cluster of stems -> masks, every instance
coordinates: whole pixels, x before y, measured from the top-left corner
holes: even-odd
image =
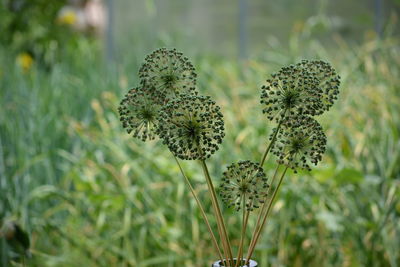
[[[181,173],[185,180],[199,208],[212,240],[214,246],[221,263],[225,266],[236,267],[248,265],[257,244],[265,226],[278,191],[287,172],[288,166],[283,166],[280,163],[276,168],[272,180],[268,189],[268,196],[261,207],[258,215],[257,220],[251,239],[249,242],[248,249],[245,259],[244,256],[244,250],[245,238],[250,212],[251,211],[246,208],[245,197],[242,198],[242,223],[239,247],[238,246],[236,258],[233,257],[231,242],[227,234],[226,225],[224,221],[216,194],[216,191],[214,186],[205,160],[200,160],[199,162],[202,168],[207,184],[210,195],[213,211],[216,218],[218,232],[221,242],[218,241],[213,231],[205,211],[189,180],[177,158],[174,157]],[[259,164],[262,168],[264,165],[272,146],[276,140],[276,136],[281,124],[282,120],[278,124],[277,128],[272,137],[263,155]],[[283,169],[284,170],[279,173],[279,169]],[[219,244],[222,243],[222,251]]]
[[[232,257],[232,249],[230,245],[229,237],[220,235],[223,243],[224,251],[226,250],[229,252],[224,254],[224,259],[222,259],[221,251],[210,226],[206,214],[202,212],[203,216],[213,240],[214,245],[224,266],[238,267],[248,265],[253,254],[257,243],[267,222],[267,219],[273,206],[278,191],[286,174],[288,166],[277,165],[272,180],[268,189],[268,196],[261,207],[253,233],[248,245],[248,249],[245,259],[244,254],[245,234],[247,229],[250,212],[247,208],[246,210],[245,197],[242,198],[242,223],[239,247],[238,246],[236,259]],[[213,203],[216,203],[219,212],[218,202],[215,196],[215,191],[209,174],[207,168],[206,163],[202,161],[203,168],[212,198]],[[283,119],[281,119],[274,134],[267,147],[260,161],[260,167],[264,166],[265,162],[273,144],[276,140],[276,134],[277,134]],[[221,217],[221,221],[217,220],[218,225],[218,229],[223,228],[225,232],[225,226],[223,218]],[[197,196],[193,190],[191,191],[194,197],[198,200]],[[203,209],[200,202],[198,202],[199,207],[203,212]],[[192,188],[189,181],[187,180],[189,187]],[[181,169],[183,176],[186,177],[182,169]],[[284,169],[280,172],[279,174],[279,169]]]

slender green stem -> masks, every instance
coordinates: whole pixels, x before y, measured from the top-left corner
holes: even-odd
[[[271,189],[276,179],[279,168],[281,165],[279,164],[276,168],[274,172],[274,174],[272,180],[270,184],[270,188],[268,188],[267,195],[258,215],[258,216],[255,228],[253,232],[249,248],[252,246],[255,240],[256,234],[260,226],[260,224],[262,216],[265,212],[265,210],[269,201],[267,201],[268,195],[269,197],[269,192]]]
[[[243,249],[244,239],[248,220],[250,211],[246,210],[245,200],[246,198],[245,193],[243,196],[243,208],[242,206],[243,211],[242,222],[242,226],[241,237],[239,246],[238,250],[238,254],[236,258],[237,261],[235,267],[238,267],[241,262],[242,262],[243,254]]]
[[[270,142],[264,153],[260,162],[260,166],[263,167],[264,164],[268,154],[276,140],[277,135],[282,124],[284,119],[284,115],[286,114],[287,110],[285,108],[283,117],[280,119],[276,129]],[[256,226],[253,232],[253,233],[250,244],[250,248],[254,246],[257,241],[255,241],[256,237],[256,234],[258,230],[260,222],[266,206],[267,201],[265,201],[258,216]],[[280,166],[279,164],[276,169],[272,180],[271,185],[273,184],[278,170]],[[248,264],[250,259],[247,255],[246,264]],[[269,190],[268,188],[268,194],[269,192],[270,188]]]
[[[209,221],[203,208],[189,180],[183,170],[183,169],[175,155],[173,155],[174,158],[179,168],[181,173],[185,180],[192,194],[195,199],[198,206],[201,212],[203,218],[205,222],[212,239],[214,245],[216,249],[218,254],[221,261],[222,263],[223,259],[222,254],[218,245],[218,243],[210,225]]]
[[[262,167],[264,165],[266,158],[276,139],[276,137],[282,124],[283,120],[284,119],[280,119],[280,120],[271,140],[261,160],[260,165]],[[286,114],[286,111],[285,112]]]
[[[264,164],[267,156],[274,143],[276,139],[277,133],[278,133],[280,128],[283,121],[283,119],[280,119],[280,120],[277,127],[275,132],[267,148],[266,149],[260,162],[260,166],[263,167]],[[254,240],[255,234],[259,226],[259,225],[262,215],[264,212],[267,202],[266,200],[263,204],[263,205],[257,219],[256,227],[255,228],[252,236],[251,243],[252,244]],[[280,165],[278,165],[274,173],[273,178],[270,184],[272,186],[275,180],[276,175]],[[267,198],[269,195],[269,190],[271,189],[268,189],[268,193]],[[284,112],[285,115],[286,111],[286,109]]]
[[[205,160],[200,160],[201,165],[208,185],[211,198],[213,205],[214,210],[216,217],[219,222],[221,229],[221,234],[222,234],[221,238],[225,241],[229,258],[228,259],[228,267],[230,264],[230,262],[233,263],[233,257],[231,249],[231,247],[228,235],[227,236],[226,228],[222,215],[218,202],[216,195],[215,189],[212,182]]]
[[[246,231],[247,227],[248,221],[250,213],[250,211],[247,211],[246,214],[245,224],[244,228]],[[240,263],[242,262],[243,258],[243,251],[244,253],[243,247],[243,243],[241,246],[241,247]],[[243,241],[244,243],[244,238]]]
[[[238,249],[238,254],[237,254],[235,267],[237,267],[239,266],[240,254],[240,250],[243,243],[244,230],[245,218],[246,211],[245,208],[245,200],[246,194],[243,194],[242,205],[242,228],[240,242]]]
[[[254,249],[257,243],[262,231],[264,226],[265,226],[266,220],[269,214],[278,191],[285,175],[288,168],[288,166],[286,166],[279,180],[278,184],[273,193],[271,200],[270,200],[267,208],[266,213],[263,218],[262,224],[257,232],[256,237],[252,245],[249,250],[247,257],[247,264],[254,251]]]
[[[230,261],[226,262],[229,258],[228,251],[228,245],[226,241],[225,237],[223,233],[222,227],[222,223],[219,216],[217,214],[215,200],[212,196],[211,190],[212,186],[212,184],[211,186],[206,178],[209,194],[210,192],[211,197],[211,201],[214,212],[215,217],[216,215],[217,223],[217,227],[219,235],[222,241],[222,243],[224,250],[225,261],[223,262],[227,263],[228,266],[230,266]]]
[[[227,235],[225,230],[224,232],[224,223],[219,207],[218,202],[213,184],[206,164],[204,160],[200,160],[201,165],[206,179],[209,194],[210,194],[212,206],[217,220],[217,226],[219,235],[222,241],[222,243],[224,250],[225,261],[224,261],[228,267],[232,266],[231,265],[231,261],[233,261],[232,253],[228,253],[231,252],[231,248],[229,243],[227,240]],[[197,142],[196,144],[197,148],[202,158],[204,157],[203,152],[200,147],[200,146]]]

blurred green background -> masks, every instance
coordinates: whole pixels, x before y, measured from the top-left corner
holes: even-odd
[[[139,84],[137,71],[145,56],[158,47],[175,47],[189,57],[197,69],[199,91],[214,97],[224,113],[227,135],[219,151],[208,161],[216,185],[227,164],[240,159],[259,160],[266,146],[268,134],[274,126],[263,117],[259,103],[260,86],[269,75],[283,66],[304,59],[322,59],[330,62],[342,76],[340,99],[329,113],[319,117],[328,137],[328,150],[321,163],[310,173],[290,174],[286,177],[270,221],[253,257],[262,266],[400,266],[400,76],[399,1],[369,0],[345,1],[312,0],[302,1],[201,0],[93,1],[1,0],[0,5],[0,225],[0,266],[22,266],[24,254],[26,266],[208,266],[217,258],[199,211],[167,149],[159,142],[143,143],[128,136],[119,123],[117,109],[120,100],[128,89]],[[209,212],[210,204],[200,166],[195,162],[184,162],[184,167]],[[240,214],[224,209],[233,245],[239,243]],[[265,168],[268,173],[273,172],[274,160],[271,156]],[[31,241],[27,252],[26,234]],[[250,220],[250,228],[256,222],[254,216]]]

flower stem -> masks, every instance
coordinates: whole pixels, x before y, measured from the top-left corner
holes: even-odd
[[[209,221],[203,208],[189,180],[185,174],[182,167],[179,162],[177,158],[173,155],[176,162],[179,168],[181,173],[185,180],[192,194],[195,199],[198,206],[200,210],[207,227],[212,239],[214,245],[216,249],[218,254],[221,261],[222,263],[223,259],[222,254],[218,245],[218,243],[210,225]]]
[[[269,191],[270,191],[272,186],[274,183],[277,176],[278,170],[281,165],[278,165],[275,170],[272,180],[270,184],[270,188],[268,189],[267,196],[264,202],[258,215],[258,216],[255,228],[253,232],[249,248],[252,247],[255,240],[256,234],[260,226],[261,219],[263,214],[264,214],[268,203],[267,199],[269,195]]]
[[[264,153],[260,162],[260,167],[263,167],[264,164],[266,159],[269,152],[276,140],[277,135],[282,124],[284,119],[284,117],[287,111],[287,109],[285,109],[282,118],[280,119],[276,129],[270,142]],[[255,246],[256,240],[256,234],[260,225],[260,222],[266,206],[267,202],[265,200],[258,216],[256,226],[253,233],[250,244],[249,251],[250,253],[250,249]],[[271,182],[271,187],[274,182],[276,177],[277,172],[280,166],[280,163],[275,170],[272,181]],[[250,258],[251,257],[247,256],[246,263],[247,265],[249,262]],[[269,193],[270,188],[267,192]]]
[[[283,118],[281,118],[271,140],[264,154],[260,163],[261,168],[264,165],[266,158],[276,139],[276,137],[278,133],[280,128],[283,121]],[[286,114],[286,111],[285,112]]]
[[[229,267],[233,263],[233,259],[230,242],[226,230],[226,228],[221,212],[216,195],[215,189],[212,182],[205,160],[200,160],[201,165],[206,179],[209,190],[214,211],[216,218],[217,218],[218,226],[220,229],[220,235],[226,249],[225,250],[228,254],[228,265]]]
[[[271,199],[269,202],[268,207],[264,216],[263,219],[262,223],[258,230],[254,241],[248,252],[247,257],[247,264],[254,251],[255,246],[257,243],[262,231],[264,226],[265,226],[266,220],[269,214],[274,201],[281,184],[288,168],[288,166],[286,166],[280,178],[277,186],[274,191]]]
[[[243,209],[242,223],[242,227],[240,243],[238,251],[238,254],[236,258],[237,261],[235,267],[241,266],[238,264],[241,264],[243,256],[243,246],[245,233],[250,212],[247,210],[246,209],[245,201],[246,197],[244,193],[243,198],[243,205],[242,209]]]

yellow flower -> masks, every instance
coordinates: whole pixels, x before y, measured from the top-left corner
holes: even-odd
[[[74,9],[70,8],[66,8],[62,10],[61,11],[57,19],[58,23],[62,24],[71,25],[75,25],[77,22],[77,15]]]
[[[34,61],[34,60],[31,55],[25,52],[23,52],[18,55],[16,59],[17,63],[24,71],[28,71],[31,67]]]

